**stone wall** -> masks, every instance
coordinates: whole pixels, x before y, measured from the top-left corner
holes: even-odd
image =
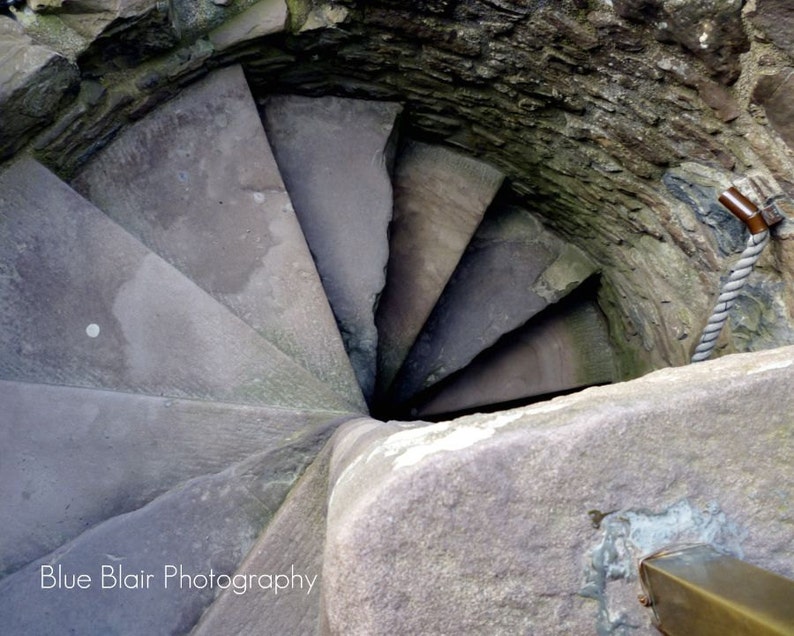
[[[601,307],[608,314],[613,342],[623,354],[621,373],[626,378],[660,366],[685,364],[711,308],[721,277],[744,244],[745,228],[716,203],[716,195],[734,181],[758,201],[768,194],[794,195],[794,100],[794,11],[785,0],[563,0],[476,0],[352,2],[216,0],[199,3],[140,0],[78,0],[46,13],[14,9],[16,23],[0,15],[1,28],[16,40],[0,39],[0,98],[3,114],[0,156],[7,158],[24,145],[65,177],[116,132],[212,68],[234,61],[242,62],[258,98],[273,92],[333,93],[404,101],[406,127],[414,136],[444,142],[487,160],[507,174],[513,189],[557,233],[585,250],[602,268]],[[794,306],[792,226],[788,221],[774,230],[775,236],[721,340],[721,351],[764,349],[794,342],[791,317]],[[748,187],[748,175],[760,180],[760,194]],[[51,61],[33,61],[33,49]]]

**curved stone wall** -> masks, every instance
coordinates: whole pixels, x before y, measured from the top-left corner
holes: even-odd
[[[721,277],[743,245],[745,228],[715,202],[720,191],[734,182],[759,203],[768,195],[780,195],[785,209],[794,190],[790,142],[794,143],[790,94],[794,89],[794,11],[782,0],[679,2],[675,0],[457,1],[294,2],[237,0],[222,2],[81,0],[35,11],[22,7],[9,10],[15,20],[0,16],[0,44],[7,52],[0,68],[0,97],[3,103],[0,149],[4,158],[29,150],[65,177],[118,131],[214,67],[240,61],[258,98],[274,92],[330,93],[404,101],[405,123],[414,136],[443,141],[488,161],[508,175],[513,189],[558,234],[585,250],[602,269],[601,307],[607,313],[615,346],[622,352],[621,374],[627,378],[656,367],[686,363],[708,315]],[[774,229],[775,237],[751,280],[722,339],[720,352],[758,350],[794,342],[791,225],[789,221]]]

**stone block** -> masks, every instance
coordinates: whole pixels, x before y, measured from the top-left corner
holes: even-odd
[[[262,0],[224,23],[209,33],[208,37],[216,51],[222,52],[236,45],[264,36],[284,31],[287,23],[288,13],[286,2],[282,0]]]
[[[615,378],[615,364],[604,318],[594,301],[578,301],[561,307],[552,307],[525,326],[505,336],[495,345],[478,356],[466,367],[439,386],[439,391],[414,411],[420,418],[538,397],[592,385],[609,383]]]
[[[172,18],[183,40],[190,41],[210,32],[224,23],[238,15],[257,3],[257,0],[225,0],[201,2],[195,2],[195,0],[171,0],[169,4]]]
[[[241,594],[228,590],[221,594],[204,614],[200,622],[192,632],[192,636],[213,636],[223,633],[246,634],[319,634],[321,611],[321,577],[328,489],[329,464],[334,443],[329,442],[294,487],[274,518],[256,542],[237,571],[237,575],[256,576],[264,572],[295,572],[309,577],[292,579],[294,584],[277,595]]]
[[[489,212],[478,229],[397,377],[390,397],[397,404],[407,402],[424,390],[466,366],[477,355],[495,343],[500,337],[522,325],[547,306],[560,300],[596,271],[595,266],[576,248],[563,242],[543,227],[535,217],[522,208],[507,206]]]
[[[302,411],[174,399],[112,392],[0,381],[0,438],[2,442],[0,468],[0,577],[51,551],[103,520],[141,507],[165,491],[190,478],[223,470],[229,465],[259,452],[280,446],[286,436],[325,425],[334,416],[325,412]]]
[[[235,570],[280,506],[293,483],[314,458],[334,428],[329,426],[291,439],[277,449],[255,455],[216,474],[195,478],[160,496],[145,507],[102,523],[64,546],[0,581],[0,623],[6,636],[62,634],[124,634],[128,635],[187,634],[220,590],[230,587]],[[86,588],[46,587],[51,584],[49,565],[53,573],[81,574],[91,578]],[[256,596],[275,594],[275,576],[284,572],[263,572],[264,578],[247,582],[247,593]]]
[[[389,252],[388,227],[392,217],[392,189],[389,172],[391,161],[393,129],[401,107],[396,104],[330,97],[310,98],[295,96],[277,96],[269,99],[263,110],[268,137],[322,280],[359,382],[366,398],[370,399],[374,390],[378,336],[374,319],[375,308],[384,285]]]
[[[395,167],[394,184],[394,214],[390,232],[390,249],[386,283],[376,316],[379,338],[378,382],[383,392],[389,387],[452,274],[503,179],[501,172],[484,163],[443,148],[412,142],[402,149]]]
[[[256,330],[265,339],[363,411],[363,401],[313,261],[258,116],[241,68],[232,66],[212,74],[125,131],[79,173],[72,184],[82,194]]]
[[[97,388],[175,397],[185,397],[307,409],[351,411],[357,407],[330,390],[192,282],[35,161],[24,158],[0,174],[0,219],[3,231],[0,254],[4,274],[0,278],[0,379]]]
[[[79,80],[79,72],[76,66],[58,53],[45,47],[36,45],[17,22],[0,14],[0,160],[9,157],[38,131],[53,120],[58,109],[69,97],[76,95],[76,87]]]
[[[670,542],[693,541],[709,543],[761,567],[791,578],[794,574],[791,546],[794,541],[794,475],[790,469],[794,450],[794,393],[794,347],[738,355],[700,364],[658,371],[633,381],[595,388],[522,409],[466,418],[394,433],[365,447],[346,461],[332,481],[323,572],[324,603],[329,634],[487,633],[504,634],[655,634],[649,610],[638,604],[637,558]]]

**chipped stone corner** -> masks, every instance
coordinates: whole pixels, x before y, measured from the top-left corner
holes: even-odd
[[[687,499],[683,499],[658,512],[636,508],[602,513],[596,510],[590,511],[591,520],[602,530],[600,541],[587,553],[583,587],[579,592],[580,596],[594,600],[598,607],[595,619],[596,633],[600,636],[621,636],[642,633],[650,627],[652,616],[650,611],[639,604],[638,597],[642,590],[639,582],[638,567],[640,559],[667,546],[686,544],[707,544],[724,553],[739,558],[743,555],[741,545],[748,533],[729,519],[716,501],[700,505]]]

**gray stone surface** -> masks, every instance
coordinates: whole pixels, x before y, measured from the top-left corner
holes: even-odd
[[[179,483],[193,477],[218,471],[255,453],[278,446],[286,435],[317,427],[335,418],[335,414],[174,399],[112,392],[0,381],[0,526],[0,577],[47,553],[101,521],[138,508]]]
[[[212,30],[258,2],[256,0],[224,0],[220,2],[197,2],[193,0],[171,0],[169,4],[172,17],[183,40],[192,40]]]
[[[121,135],[83,169],[72,184],[77,190],[222,303],[269,341],[341,396],[364,409],[357,383],[312,259],[274,159],[240,66],[219,70],[164,105]]]
[[[0,208],[3,236],[0,248],[3,275],[0,279],[0,379],[91,387],[178,397],[190,397],[296,408],[348,411],[356,407],[330,390],[265,340],[228,310],[33,160],[25,159],[0,174]]]
[[[26,32],[38,43],[53,49],[71,60],[79,60],[82,68],[111,60],[116,64],[128,67],[173,47],[178,41],[178,34],[169,13],[168,4],[157,0],[70,0],[64,4],[54,0],[46,0],[53,3],[45,11],[36,12],[16,10],[14,17],[23,25]]]
[[[416,136],[447,142],[504,170],[514,190],[562,237],[579,245],[610,273],[604,279],[610,323],[626,335],[621,358],[624,377],[687,360],[725,263],[714,248],[711,229],[689,224],[679,203],[660,182],[662,175],[684,161],[739,174],[751,167],[776,180],[792,195],[790,149],[769,123],[768,113],[748,99],[754,85],[765,75],[777,75],[791,66],[790,5],[786,0],[746,1],[739,16],[736,2],[594,2],[473,3],[453,0],[442,7],[420,1],[398,6],[393,0],[337,5],[291,2],[291,15],[345,13],[343,25],[324,19],[310,21],[322,29],[304,32],[300,38],[270,37],[216,53],[207,39],[179,42],[165,55],[141,65],[138,57],[92,55],[85,79],[102,77],[102,85],[92,80],[83,83],[87,100],[76,100],[34,144],[38,155],[67,175],[98,146],[201,75],[232,57],[244,60],[258,99],[275,91],[323,93],[410,102],[407,125]],[[157,25],[139,23],[104,40],[125,50],[144,37],[164,35]],[[791,261],[788,246],[770,258],[770,282],[791,291]],[[179,5],[231,17],[242,5],[236,1],[224,6],[186,0]],[[741,76],[734,84],[720,84],[718,66],[733,74],[741,61]],[[671,32],[664,43],[655,38],[663,21]],[[615,14],[627,6],[640,8],[627,19]],[[745,29],[750,50],[742,54],[741,29]],[[91,0],[91,4],[111,6],[116,0]],[[646,289],[663,290],[663,303],[657,294],[645,294]],[[69,0],[65,7],[88,3]],[[76,23],[88,15],[74,13]]]
[[[329,442],[292,490],[273,520],[262,534],[237,570],[237,574],[254,575],[264,572],[297,572],[310,578],[278,595],[237,594],[232,590],[224,591],[203,615],[201,621],[192,632],[192,636],[215,636],[219,634],[320,634],[320,615],[322,556],[324,547],[329,465],[333,444]]]
[[[255,455],[216,474],[195,478],[168,492],[141,509],[104,522],[59,549],[0,581],[0,621],[7,636],[74,634],[123,634],[127,635],[186,634],[223,586],[229,587],[231,580],[216,578],[220,575],[232,575],[264,527],[268,524],[296,480],[330,436],[334,426],[330,426],[286,440],[280,448]],[[42,565],[60,566],[64,573],[90,575],[92,584],[86,589],[42,589]],[[113,583],[110,577],[101,578],[103,566],[131,575],[145,575],[141,578],[131,577],[126,588],[105,587]],[[275,594],[275,579],[254,581],[246,593],[254,595]],[[174,567],[177,577],[166,577],[168,565]],[[207,585],[211,573],[215,575],[214,586]],[[190,579],[180,579],[179,567]],[[284,572],[261,572],[272,577]]]
[[[482,222],[410,353],[395,382],[391,398],[397,403],[406,402],[424,390],[468,364],[479,353],[492,345],[503,335],[522,325],[544,308],[566,296],[595,271],[595,267],[580,250],[565,243],[545,229],[539,221],[523,208],[510,206],[492,210]]]
[[[543,314],[523,327],[503,337],[498,343],[475,358],[467,367],[448,379],[438,393],[415,409],[419,418],[436,415],[556,393],[586,386],[609,383],[614,379],[615,366],[604,317],[593,301],[582,301]]]
[[[791,578],[794,574],[792,501],[794,493],[792,413],[794,409],[794,348],[788,347],[655,372],[635,381],[591,389],[526,408],[458,420],[395,433],[360,449],[332,483],[323,573],[324,601],[330,634],[484,633],[501,634],[655,634],[649,610],[639,605],[636,565],[641,553],[671,542],[697,540],[718,545],[754,564]]]
[[[378,363],[378,383],[380,391],[385,391],[391,383],[442,292],[503,179],[500,172],[484,163],[441,147],[412,142],[402,149],[396,163],[394,179],[394,214],[390,232],[390,249],[386,283],[376,316],[379,338]]]
[[[6,16],[0,15],[0,160],[7,158],[17,150],[39,129],[53,120],[57,109],[75,89],[79,74],[76,66],[54,51],[42,46],[35,45],[19,24]]]
[[[209,33],[208,38],[217,52],[221,52],[227,49],[253,39],[284,31],[287,22],[288,14],[287,6],[285,0],[262,0],[224,23]]]
[[[375,308],[384,284],[389,251],[388,228],[392,215],[392,190],[389,174],[392,135],[396,117],[401,109],[400,105],[329,97],[315,99],[292,96],[278,96],[267,101],[263,113],[269,138],[335,315],[347,350],[366,398],[370,399],[374,390],[376,368],[377,334],[374,319]]]

